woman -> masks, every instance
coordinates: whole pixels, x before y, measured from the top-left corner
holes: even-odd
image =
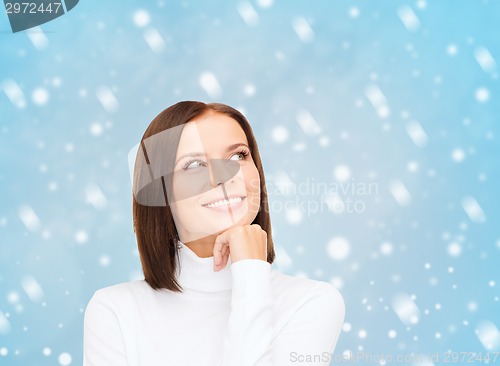
[[[152,121],[141,140],[135,164],[133,190],[133,220],[145,279],[121,284],[97,290],[86,308],[84,326],[84,366],[221,365],[225,366],[258,365],[328,365],[343,324],[344,302],[339,292],[326,282],[288,276],[271,269],[275,257],[264,174],[256,141],[249,123],[240,112],[224,104],[184,101],[167,108]]]

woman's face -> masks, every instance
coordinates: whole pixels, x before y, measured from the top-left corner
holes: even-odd
[[[180,239],[184,243],[219,234],[233,226],[251,224],[258,214],[260,203],[260,180],[259,173],[250,153],[246,136],[243,130],[235,120],[224,114],[213,112],[196,118],[185,125],[180,139],[175,162],[173,178],[173,197],[169,198],[169,202]]]

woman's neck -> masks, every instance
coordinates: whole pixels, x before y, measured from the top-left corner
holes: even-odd
[[[213,250],[215,242],[217,235],[212,235],[205,237],[199,239],[184,243],[187,247],[193,251],[198,257],[203,258],[213,257]]]

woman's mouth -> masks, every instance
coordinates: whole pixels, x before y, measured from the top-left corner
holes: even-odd
[[[244,199],[245,200],[246,196],[240,196],[236,197],[232,197],[228,199],[223,199],[212,202],[207,204],[203,204],[202,206],[210,209],[216,211],[227,213],[229,209],[234,210],[240,208],[243,204]]]

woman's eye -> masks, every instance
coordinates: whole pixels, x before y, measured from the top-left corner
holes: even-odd
[[[236,161],[237,160],[244,160],[248,154],[247,152],[242,151],[240,152],[239,152],[233,155],[230,160],[235,160],[232,158],[237,157]]]
[[[204,166],[204,163],[202,161],[196,160],[192,160],[194,161],[188,161],[185,165],[184,163],[183,169],[186,170],[196,168],[200,166]]]
[[[185,170],[190,170],[199,167],[203,166],[207,166],[207,165],[204,161],[200,160],[190,160],[183,164],[182,168]],[[245,151],[240,151],[240,152],[233,154],[229,160],[237,160],[235,161],[245,160],[246,158],[249,154],[249,152]]]

